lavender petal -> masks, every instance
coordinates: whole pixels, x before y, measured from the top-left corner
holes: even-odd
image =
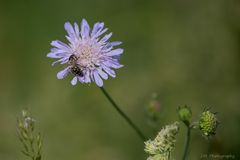
[[[64,69],[57,73],[57,77],[58,79],[62,79],[67,76],[70,71],[68,66],[67,68]]]
[[[104,71],[112,77],[115,78],[116,76],[116,75],[114,71],[115,70],[110,69],[109,67],[103,66]]]
[[[97,71],[94,71],[94,79],[97,85],[97,86],[102,87],[103,85],[103,81],[100,77]]]
[[[56,41],[52,41],[51,44],[52,46],[56,47],[65,51],[69,51],[69,49],[70,49],[68,45],[58,40],[54,40]]]
[[[76,75],[71,81],[72,86],[73,85],[76,85],[77,83],[77,81],[78,79]]]
[[[108,56],[114,56],[119,55],[123,53],[123,49],[120,48],[113,50],[105,54]]]
[[[98,42],[102,43],[105,43],[112,35],[112,33],[110,33],[106,35]]]
[[[91,33],[91,36],[95,36],[97,33],[101,32],[102,28],[103,30],[104,24],[105,23],[100,23],[98,22],[94,24],[93,29]]]
[[[89,36],[90,28],[86,20],[84,18],[81,23],[81,34],[82,38],[88,38]]]
[[[98,69],[98,72],[101,77],[106,80],[107,78],[108,80],[108,76],[104,71],[103,73],[102,69]]]

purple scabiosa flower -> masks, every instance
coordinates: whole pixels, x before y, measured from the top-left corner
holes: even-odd
[[[103,86],[103,79],[108,79],[108,76],[116,77],[115,71],[112,69],[117,69],[123,67],[119,62],[120,55],[123,53],[123,49],[114,47],[119,45],[122,43],[118,41],[108,42],[108,40],[112,35],[112,33],[107,34],[103,36],[103,35],[107,30],[107,28],[104,28],[104,22],[99,22],[95,23],[92,30],[91,30],[89,25],[85,19],[83,19],[79,28],[77,22],[72,25],[68,22],[65,23],[64,27],[68,34],[66,37],[69,42],[70,43],[66,44],[58,40],[52,41],[51,44],[53,47],[50,53],[48,53],[46,57],[59,59],[51,64],[53,65],[59,62],[62,64],[67,64],[65,68],[61,71],[57,73],[57,78],[62,79],[70,73],[74,76],[71,82],[72,85],[76,85],[78,81],[82,83],[88,83],[95,82],[99,88]]]

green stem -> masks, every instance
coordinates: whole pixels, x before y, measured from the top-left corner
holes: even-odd
[[[119,107],[107,92],[103,87],[100,87],[101,90],[106,97],[117,111],[127,122],[135,131],[142,140],[145,141],[146,139],[144,135],[140,130],[131,120]]]
[[[184,152],[182,160],[187,160],[187,156],[189,147],[190,139],[191,131],[191,127],[189,125],[185,125],[187,126],[187,135],[185,143]]]

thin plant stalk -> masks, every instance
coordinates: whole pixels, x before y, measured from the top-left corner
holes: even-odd
[[[190,125],[186,125],[187,129],[186,142],[185,140],[184,152],[182,160],[187,160],[189,145],[190,143],[191,129]]]
[[[102,87],[100,87],[101,90],[105,96],[110,102],[116,110],[127,122],[134,130],[143,141],[147,140],[146,139],[146,138],[142,132],[132,121],[120,108],[111,97],[106,90]]]

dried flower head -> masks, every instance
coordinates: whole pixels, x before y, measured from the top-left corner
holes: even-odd
[[[76,85],[77,81],[84,83],[88,83],[95,82],[99,87],[103,86],[103,79],[108,79],[108,76],[115,77],[116,75],[113,69],[117,69],[123,67],[119,62],[119,56],[123,53],[123,49],[120,48],[114,49],[114,47],[119,45],[122,43],[118,41],[111,42],[107,42],[112,35],[112,33],[106,34],[105,36],[101,36],[107,31],[107,28],[104,28],[104,22],[99,22],[95,23],[92,30],[91,30],[89,25],[84,18],[81,23],[80,30],[77,22],[72,25],[68,22],[65,23],[64,27],[68,34],[66,37],[69,42],[70,43],[66,44],[58,40],[52,41],[51,45],[53,46],[50,53],[47,54],[47,57],[52,58],[59,59],[53,63],[53,65],[59,62],[62,64],[67,64],[66,68],[59,72],[58,71],[57,78],[62,79],[70,73],[72,73],[74,77],[71,81],[72,85]]]
[[[157,137],[153,140],[149,140],[145,142],[145,151],[151,155],[149,158],[154,160],[156,160],[152,158],[157,155],[159,156],[157,157],[169,157],[170,152],[174,149],[175,144],[176,140],[176,134],[178,133],[179,129],[179,122],[175,122],[175,123],[166,126],[162,128],[160,132],[158,133]]]
[[[206,111],[205,111],[201,114],[199,122],[199,127],[203,134],[203,135],[207,136],[211,136],[216,134],[216,130],[219,123],[219,122],[216,116],[216,113],[213,113],[208,110]]]

